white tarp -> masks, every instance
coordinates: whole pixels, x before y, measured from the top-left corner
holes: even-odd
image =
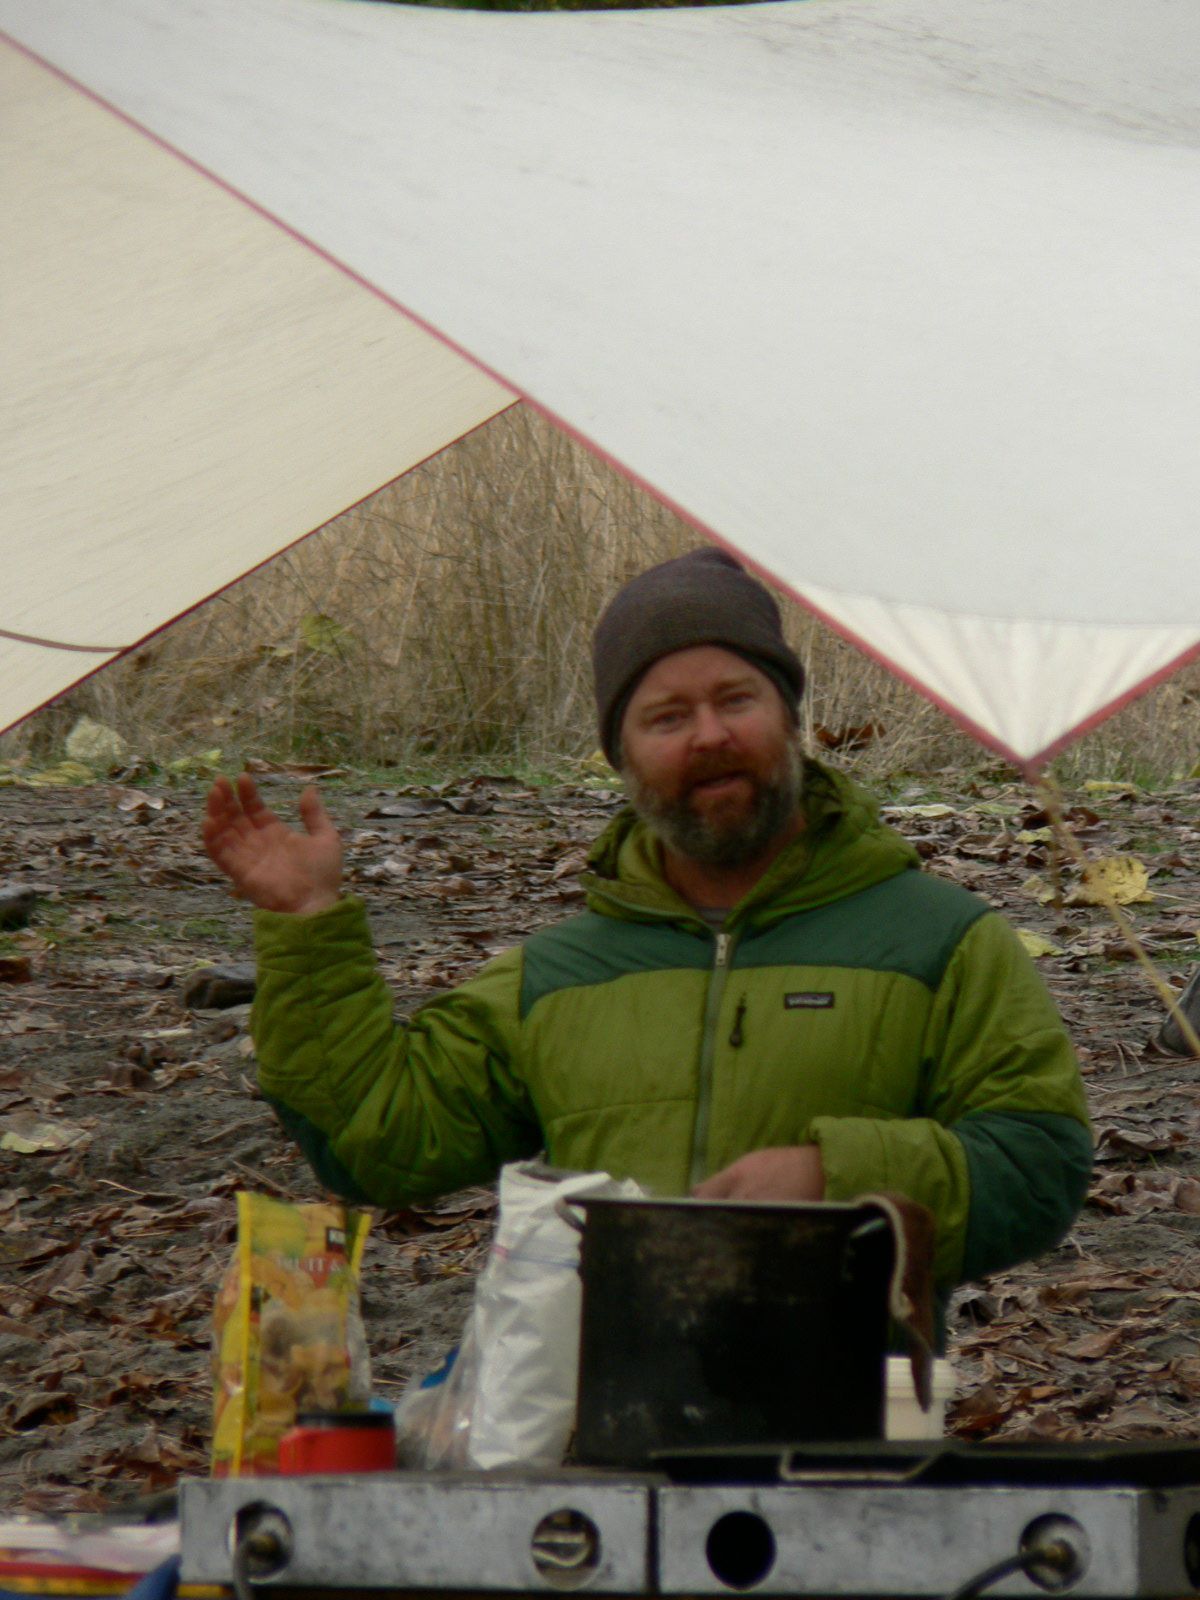
[[[0,507],[0,730],[72,683],[513,401],[514,396],[312,251],[16,50],[0,49],[4,153],[0,165],[0,283],[3,287]]]
[[[1056,0],[833,0],[657,12],[510,15],[304,0],[0,0],[0,22],[23,46],[203,168],[288,230],[381,292],[689,514],[1012,755],[1031,760],[1200,648],[1200,373],[1200,119],[1194,97],[1200,10],[1191,0]],[[0,629],[65,637],[79,626],[44,558],[54,548],[71,567],[77,519],[52,496],[42,510],[44,474],[28,481],[0,536],[19,556],[23,528],[33,528],[40,570],[1,601]],[[270,446],[253,450],[257,495],[266,506],[295,469]],[[4,161],[39,180],[40,136],[15,115]],[[411,463],[398,455],[331,498],[352,500]],[[291,505],[280,516],[280,544],[324,519]],[[336,456],[348,432],[337,396],[320,401]],[[364,345],[330,332],[350,388]],[[225,386],[260,384],[274,349]],[[118,497],[127,510],[138,501],[132,466]],[[316,339],[325,313],[310,310],[297,324]],[[82,389],[93,375],[60,370],[56,381]],[[426,409],[416,371],[407,416]],[[172,549],[184,540],[173,522],[156,522]],[[250,217],[264,253],[272,229]],[[28,446],[17,401],[18,458]]]

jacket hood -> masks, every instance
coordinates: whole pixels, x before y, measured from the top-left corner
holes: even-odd
[[[914,847],[878,818],[878,803],[850,778],[811,759],[805,759],[802,802],[805,829],[779,856],[755,886],[730,912],[729,923],[753,922],[759,924],[829,903],[921,865]],[[591,850],[583,882],[590,910],[637,920],[660,920],[665,917],[704,926],[702,917],[663,879],[660,842],[628,806],[613,819]]]

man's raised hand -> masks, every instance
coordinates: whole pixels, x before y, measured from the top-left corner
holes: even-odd
[[[314,787],[307,787],[300,796],[299,807],[304,832],[289,827],[265,805],[252,778],[244,773],[238,777],[236,791],[225,776],[218,777],[209,793],[202,832],[206,851],[219,869],[230,879],[237,894],[263,909],[302,915],[311,915],[334,904],[340,897],[342,846],[339,834]]]

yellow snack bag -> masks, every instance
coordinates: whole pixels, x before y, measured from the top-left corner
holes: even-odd
[[[294,1424],[299,1410],[364,1410],[369,1400],[370,1373],[358,1302],[358,1278],[370,1215],[331,1204],[294,1205],[247,1192],[238,1192],[238,1241],[217,1297],[213,1325],[214,1418],[212,1472],[214,1476],[269,1475],[277,1472],[279,1440]]]

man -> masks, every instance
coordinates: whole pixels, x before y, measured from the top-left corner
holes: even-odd
[[[942,1290],[1057,1243],[1083,1200],[1092,1155],[1083,1092],[1068,1041],[1043,986],[1008,925],[971,894],[921,872],[917,856],[850,781],[798,755],[795,712],[804,678],[768,591],[724,553],[703,549],[640,574],[617,595],[595,631],[594,660],[601,739],[633,802],[605,831],[590,855],[586,912],[539,933],[396,1026],[359,902],[341,896],[339,837],[313,790],[300,799],[305,833],[290,830],[264,807],[248,777],[214,786],[204,830],[210,855],[255,906],[259,980],[253,1023],[262,1087],[326,1184],[349,1197],[395,1206],[492,1177],[501,1163],[545,1149],[553,1165],[637,1177],[651,1192],[721,1198],[846,1200],[866,1191],[895,1190],[929,1206],[938,1222],[934,1278]]]

